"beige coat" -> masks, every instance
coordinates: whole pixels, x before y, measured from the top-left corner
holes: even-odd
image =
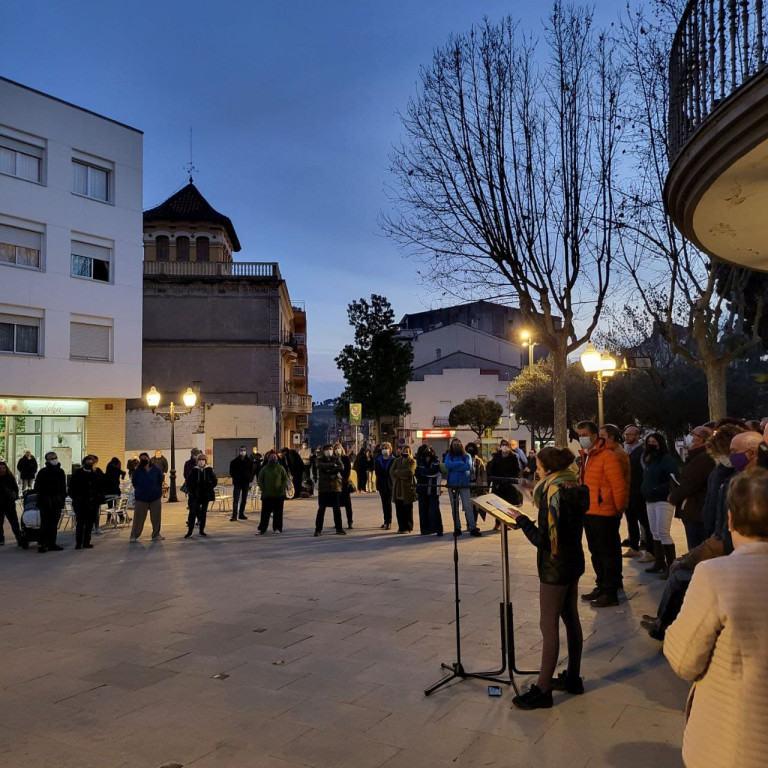
[[[678,618],[666,631],[664,653],[673,669],[682,678],[695,681],[688,698],[688,718],[684,737],[683,758],[687,768],[764,768],[768,763],[768,542],[751,542],[740,546],[729,556],[700,563],[695,571]]]

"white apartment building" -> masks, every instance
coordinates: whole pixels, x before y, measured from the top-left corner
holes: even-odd
[[[28,447],[40,461],[46,450],[57,449],[65,467],[87,452],[98,454],[104,466],[112,455],[122,456],[125,445],[125,399],[141,397],[142,329],[142,131],[0,77],[0,454],[13,464]]]

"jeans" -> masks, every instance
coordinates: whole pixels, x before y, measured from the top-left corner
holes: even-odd
[[[344,487],[340,494],[340,506],[344,507],[346,514],[347,525],[351,527],[353,523],[353,515],[351,495],[348,482],[344,482]]]
[[[669,574],[657,612],[661,631],[666,630],[676,618],[682,606],[684,597],[693,575],[693,571],[678,568]]]
[[[236,484],[233,488],[233,499],[232,516],[244,516],[249,488],[249,486],[237,486]]]
[[[585,517],[584,528],[591,557],[591,561],[596,575],[596,586],[601,592],[614,597],[622,585],[622,562],[621,541],[619,531],[621,517],[615,516],[587,515]]]
[[[272,497],[262,497],[262,508],[258,530],[264,532],[268,529],[270,516],[272,514],[272,525],[274,531],[282,531],[283,525],[283,512],[285,499],[281,497],[276,498]]]
[[[673,505],[665,501],[658,501],[656,502],[647,502],[646,505],[651,532],[654,541],[660,541],[662,545],[673,545],[674,541],[670,533],[671,524],[674,514],[674,509]]]
[[[704,541],[707,537],[704,525],[702,522],[687,522],[683,521],[688,549],[690,551],[692,550]]]
[[[454,524],[454,530],[461,532],[461,521],[459,511],[459,499],[465,515],[468,530],[472,530],[476,528],[476,523],[474,514],[470,499],[470,491],[469,487],[460,487],[456,488],[449,488],[449,496]]]

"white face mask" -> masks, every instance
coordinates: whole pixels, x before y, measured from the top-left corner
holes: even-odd
[[[386,458],[390,455],[390,451],[385,449],[381,453],[384,458]]]
[[[54,459],[49,461],[49,464],[53,466],[57,466],[59,465],[59,461],[58,459]]]
[[[502,446],[500,449],[502,455],[506,455],[509,453],[510,449],[508,446]]]
[[[246,451],[240,451],[239,454],[242,457],[246,456]]]
[[[329,450],[325,450],[323,453],[323,455],[327,458],[331,457],[332,456],[332,452]]]
[[[335,449],[334,453],[338,456],[341,456],[343,452],[342,449]]]
[[[579,436],[579,442],[582,448],[587,449],[591,446],[593,441],[591,437],[587,436]]]
[[[198,467],[203,468],[206,466],[206,462],[204,461],[198,461],[197,464]]]

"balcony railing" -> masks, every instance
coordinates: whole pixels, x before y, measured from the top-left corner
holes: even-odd
[[[764,0],[691,0],[685,9],[672,46],[669,71],[670,99],[668,134],[671,162],[677,157],[692,135],[720,103],[737,90],[749,79],[763,70],[766,63],[766,43],[768,39]]]
[[[300,365],[292,366],[292,378],[297,379],[302,379],[306,378],[306,366]]]
[[[282,279],[278,264],[273,262],[220,262],[144,261],[144,276],[202,277],[255,278]]]
[[[296,393],[283,393],[282,398],[282,406],[283,410],[302,413],[311,413],[312,409],[312,399],[311,395],[300,394]]]
[[[450,425],[448,417],[433,417],[432,424],[433,428],[448,428]]]

